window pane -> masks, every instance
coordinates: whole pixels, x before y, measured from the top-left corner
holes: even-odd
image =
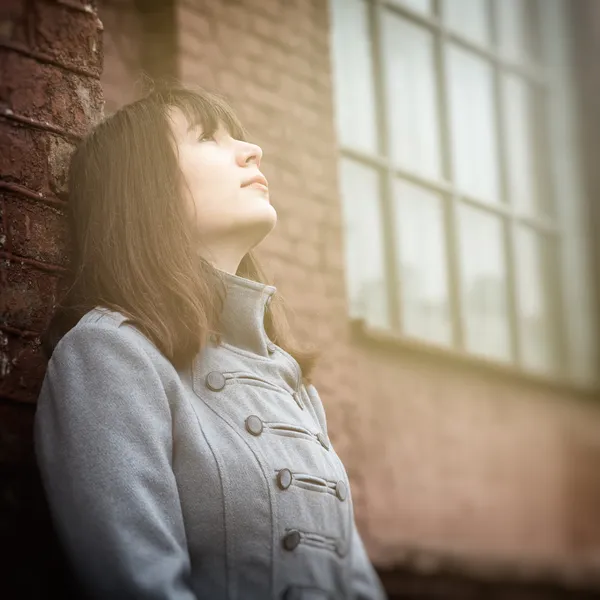
[[[547,72],[553,92],[552,100],[548,105],[548,126],[550,131],[549,156],[556,211],[564,234],[561,240],[561,260],[566,344],[569,352],[570,373],[578,383],[597,386],[600,381],[600,348],[597,334],[600,316],[594,264],[595,260],[594,248],[598,235],[595,223],[590,223],[589,212],[589,202],[597,202],[596,198],[587,196],[581,169],[585,157],[578,132],[579,124],[578,105],[575,87],[572,83],[572,70],[574,62],[572,53],[568,3],[562,0],[544,0],[540,15],[543,19],[545,57],[550,67]]]
[[[562,272],[563,298],[566,308],[565,316],[566,325],[565,330],[567,347],[569,352],[569,362],[570,372],[577,381],[584,384],[598,384],[600,357],[598,351],[597,328],[598,311],[594,291],[594,281],[590,275],[593,271],[592,264],[594,243],[589,239],[589,234],[581,234],[577,235],[569,235],[563,242]]]
[[[330,0],[332,23],[332,59],[334,70],[334,88],[336,100],[336,116],[339,140],[342,145],[351,146],[364,151],[375,153],[377,149],[377,134],[372,65],[371,43],[368,30],[367,4],[362,0]]]
[[[517,288],[519,323],[521,335],[521,352],[523,364],[530,369],[550,371],[557,368],[557,345],[556,316],[553,312],[552,303],[556,293],[551,287],[549,269],[556,264],[549,241],[536,232],[524,227],[518,227],[515,238],[516,248]]]
[[[502,223],[497,217],[467,206],[461,205],[458,212],[459,234],[459,251],[461,282],[461,293],[465,323],[465,343],[468,350],[489,357],[504,359],[510,359],[510,332],[507,305],[507,285]]]
[[[541,184],[543,176],[540,166],[542,158],[541,138],[537,124],[540,117],[541,107],[537,105],[533,89],[522,79],[513,75],[505,75],[503,79],[503,101],[505,113],[507,164],[508,168],[509,200],[511,204],[517,208],[519,212],[530,213],[541,211],[542,197]]]
[[[450,118],[455,182],[462,191],[483,201],[499,202],[499,189],[497,135],[494,113],[494,99],[492,69],[488,63],[463,50],[451,47],[449,51],[449,66]]]
[[[380,186],[378,172],[371,168],[343,157],[340,162],[340,177],[345,237],[346,277],[350,302],[350,313],[353,318],[363,318],[371,324],[385,327],[389,325],[384,256],[384,244],[380,206]]]
[[[396,210],[396,230],[398,234],[398,264],[400,271],[400,284],[402,312],[403,332],[418,337],[445,344],[450,344],[452,340],[452,328],[446,265],[445,234],[442,199],[434,193],[402,180],[396,180],[394,191]]]
[[[426,30],[390,13],[384,13],[383,23],[385,74],[392,158],[396,163],[405,168],[434,177],[440,177],[440,158],[439,125],[437,106],[437,92],[435,78],[433,35]]]
[[[509,59],[518,62],[525,62],[530,61],[537,56],[537,32],[533,24],[537,21],[535,10],[535,0],[495,0],[500,50]]]
[[[489,5],[487,0],[442,0],[441,5],[443,19],[447,23],[450,28],[479,43],[486,45],[491,44],[490,21],[488,13],[489,9]]]
[[[432,4],[431,0],[392,0],[392,3],[405,6],[411,9],[422,12],[429,13],[431,12]]]

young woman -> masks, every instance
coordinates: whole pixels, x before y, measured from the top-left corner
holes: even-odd
[[[274,228],[277,218],[261,168],[262,149],[249,141],[233,111],[220,96],[179,86],[162,86],[104,120],[79,144],[70,163],[69,182],[72,253],[67,288],[43,339],[49,361],[38,400],[34,431],[36,456],[56,531],[82,590],[92,598],[178,599],[378,599],[386,597],[357,531],[347,473],[328,439],[324,407],[309,377],[317,353],[297,347],[289,333],[277,289],[267,283],[251,251]]]

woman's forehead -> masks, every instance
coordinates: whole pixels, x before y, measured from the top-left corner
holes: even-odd
[[[200,130],[204,128],[202,116],[191,111],[184,111],[181,107],[172,105],[168,107],[168,113],[171,121],[172,121],[175,131],[183,135],[193,130]],[[217,120],[217,129],[225,128],[224,124],[221,120]]]
[[[171,105],[167,107],[167,113],[171,122],[172,122],[174,129],[178,132],[184,134],[195,125],[199,125],[199,123],[195,123],[188,118],[188,117],[180,107]]]

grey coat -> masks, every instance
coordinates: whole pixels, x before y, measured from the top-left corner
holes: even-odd
[[[227,274],[227,295],[223,316],[223,344],[213,343],[195,359],[192,371],[179,371],[122,314],[97,307],[86,314],[59,342],[48,364],[37,405],[34,427],[35,453],[55,527],[75,574],[90,597],[179,600],[290,599],[382,599],[386,597],[357,531],[347,474],[328,437],[324,408],[315,387],[303,385],[298,362],[269,340],[264,329],[264,311],[276,288]]]

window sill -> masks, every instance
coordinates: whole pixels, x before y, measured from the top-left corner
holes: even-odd
[[[558,391],[577,395],[590,400],[600,400],[600,382],[588,385],[557,376],[540,374],[522,369],[513,365],[501,363],[459,350],[436,345],[432,343],[405,336],[389,330],[366,324],[363,320],[353,319],[350,323],[351,336],[354,341],[374,349],[383,349],[395,352],[407,352],[429,358],[440,363],[450,364],[465,371],[484,373],[488,375],[505,381],[509,379],[522,384],[554,392]]]

